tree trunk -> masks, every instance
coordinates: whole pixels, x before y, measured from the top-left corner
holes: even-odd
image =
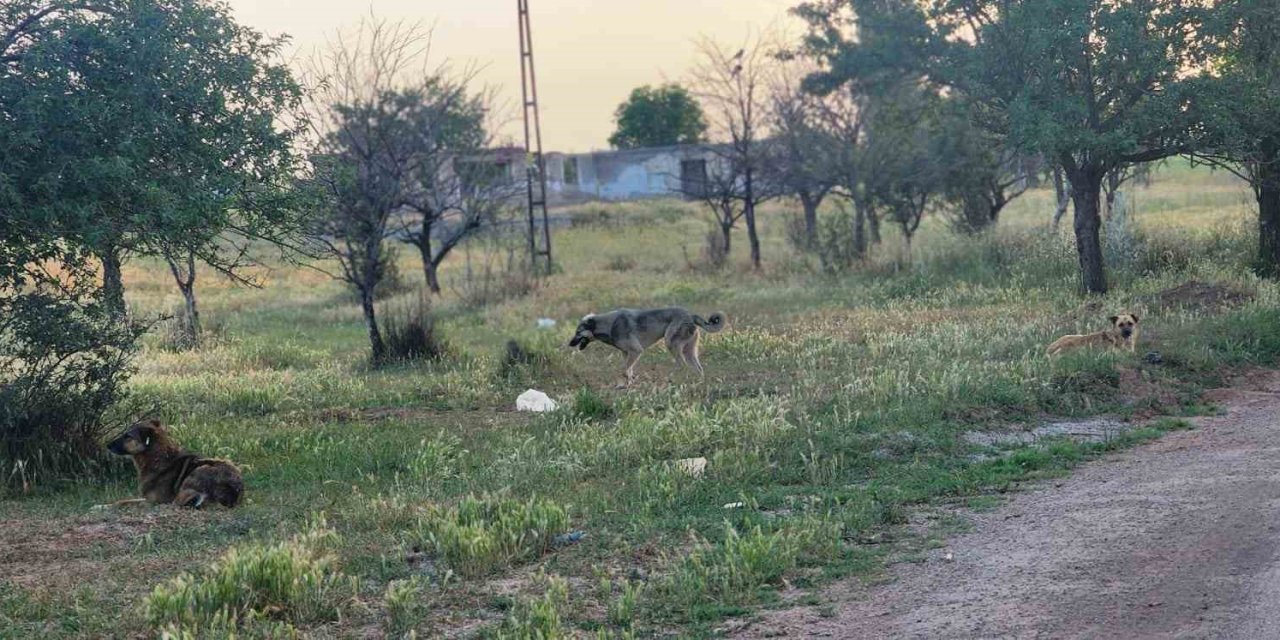
[[[424,227],[423,231],[413,237],[413,245],[418,248],[423,266],[425,279],[431,293],[440,295],[441,291],[437,270],[438,263],[432,254],[432,247],[429,227]]]
[[[853,251],[855,256],[860,259],[865,258],[867,251],[866,218],[865,207],[855,199],[854,204],[853,237]]]
[[[1280,140],[1267,140],[1261,145],[1264,152],[1263,161],[1258,164],[1256,194],[1259,207],[1259,253],[1258,270],[1261,275],[1272,278],[1280,277]]]
[[[756,226],[754,192],[752,173],[749,168],[745,173],[745,194],[744,213],[748,234],[752,266],[758,271],[761,267],[760,244]]]
[[[426,279],[430,292],[438,295],[442,292],[438,274],[439,261],[429,259],[424,265]]]
[[[802,205],[804,218],[805,234],[805,238],[806,246],[811,249],[815,246],[816,238],[817,211],[819,204],[818,199],[805,192],[798,194]]]
[[[727,222],[723,221],[720,226],[723,240],[723,249],[725,256],[729,256],[730,252],[732,236],[732,221]]]
[[[1100,238],[1101,219],[1099,209],[1104,172],[1096,167],[1083,167],[1069,176],[1074,212],[1074,228],[1081,274],[1081,289],[1084,294],[1101,294],[1107,292],[1107,286],[1104,262]]]
[[[386,359],[386,347],[377,322],[374,301],[374,283],[359,287],[362,310],[371,345],[372,360],[375,365],[383,364]]]
[[[880,245],[882,241],[880,229],[880,220],[879,216],[869,205],[866,209],[866,216],[870,233],[870,243],[873,245]]]
[[[181,327],[190,346],[198,344],[202,331],[198,308],[193,275],[189,284],[178,284],[184,300],[185,317]]]
[[[1104,189],[1105,195],[1105,206],[1103,218],[1109,220],[1113,213],[1117,193],[1120,186],[1120,169],[1118,168],[1111,171],[1107,174],[1105,183],[1107,187]]]
[[[1056,200],[1056,207],[1052,225],[1053,231],[1056,233],[1059,228],[1060,222],[1065,215],[1070,200],[1070,196],[1064,175],[1064,170],[1060,167],[1054,167],[1053,172],[1053,178]]]
[[[103,302],[107,309],[116,317],[123,317],[126,313],[126,308],[124,296],[124,287],[122,279],[122,257],[118,245],[110,244],[99,251],[99,257],[102,263],[103,271]]]

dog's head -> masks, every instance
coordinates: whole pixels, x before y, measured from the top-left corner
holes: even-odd
[[[149,451],[168,435],[163,425],[157,419],[139,421],[127,429],[116,438],[107,444],[107,449],[113,454],[125,456],[135,456]]]
[[[580,322],[575,330],[574,335],[568,345],[570,348],[575,347],[581,350],[585,349],[590,342],[594,339],[597,324],[596,319],[594,314],[587,314]]]
[[[1109,319],[1112,324],[1120,333],[1123,338],[1131,338],[1139,321],[1138,315],[1127,313],[1109,317]]]

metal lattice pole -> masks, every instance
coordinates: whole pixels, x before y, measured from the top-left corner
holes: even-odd
[[[550,274],[552,266],[551,239],[546,198],[546,174],[542,146],[528,0],[517,0],[520,41],[520,53],[522,77],[522,103],[527,190],[528,240],[531,263],[534,273]]]

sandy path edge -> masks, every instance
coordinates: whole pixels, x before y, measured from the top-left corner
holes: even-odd
[[[971,514],[972,531],[952,538],[924,562],[891,566],[889,583],[868,587],[851,580],[828,587],[822,595],[836,607],[824,618],[814,606],[770,611],[735,631],[733,637],[932,638],[1280,638],[1280,372],[1258,372],[1229,389],[1210,391],[1209,398],[1223,406],[1223,415],[1195,419],[1195,430],[1172,433],[1157,441],[1083,465],[1069,479],[1013,495],[1009,502],[990,512]]]

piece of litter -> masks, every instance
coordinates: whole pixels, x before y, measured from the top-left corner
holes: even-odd
[[[552,541],[553,545],[561,546],[575,543],[583,539],[586,535],[586,533],[582,531],[577,530],[555,536]]]
[[[538,318],[537,321],[537,327],[540,329],[544,329],[551,328],[555,327],[557,323],[556,320],[549,318]]]
[[[544,393],[533,389],[529,389],[517,397],[516,404],[517,411],[545,412],[554,411],[558,406],[556,402]]]
[[[722,506],[723,509],[737,509],[742,508],[745,506],[743,502],[735,502],[731,503],[728,503]]]
[[[676,460],[676,468],[693,477],[699,477],[704,474],[707,464],[707,459],[703,457]]]
[[[948,552],[944,554],[943,559],[947,561],[954,561],[954,557],[953,553],[949,552]]]

